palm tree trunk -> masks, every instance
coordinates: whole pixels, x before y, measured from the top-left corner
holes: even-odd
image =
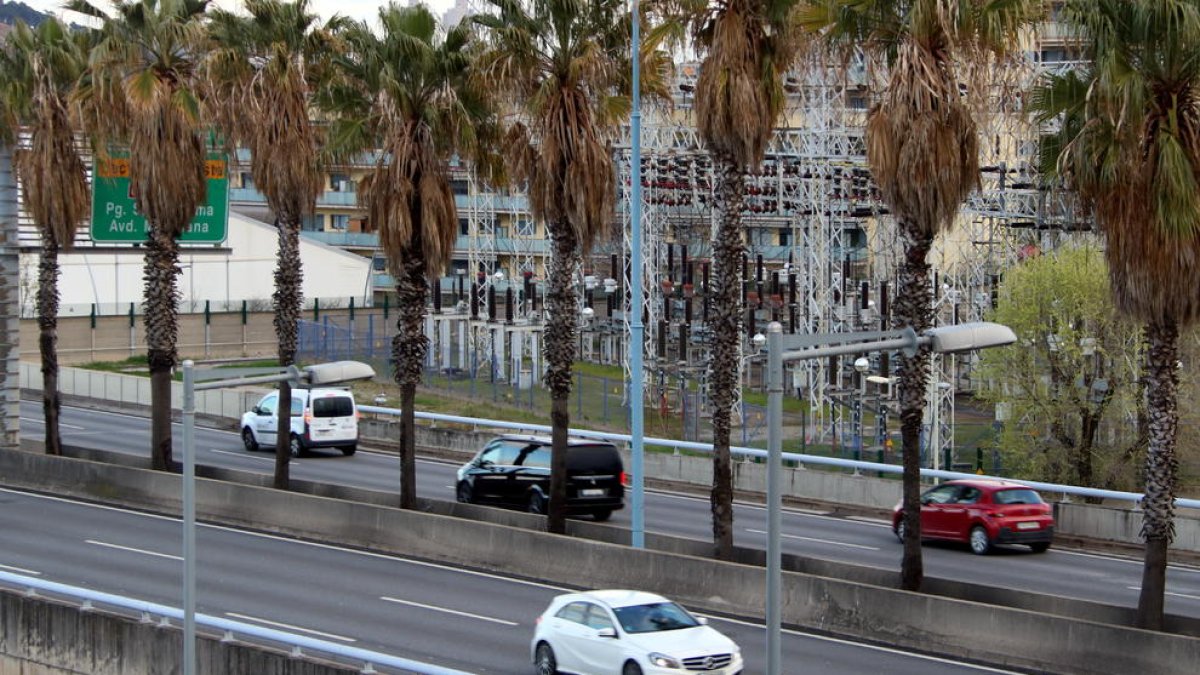
[[[551,395],[552,448],[550,489],[547,528],[549,532],[563,534],[566,530],[566,456],[569,425],[569,400],[572,384],[572,369],[576,346],[577,310],[573,279],[579,260],[579,247],[575,231],[565,218],[552,224],[550,230],[553,250],[548,280],[546,303],[549,318],[545,331],[546,385]]]
[[[394,377],[401,390],[401,423],[399,452],[401,469],[400,507],[406,509],[417,508],[415,465],[415,391],[421,381],[424,362],[428,352],[428,339],[423,330],[428,292],[428,283],[425,273],[427,265],[419,245],[403,254],[403,268],[396,277],[396,289],[398,305],[397,333],[392,342],[392,355],[395,369]]]
[[[923,578],[920,519],[920,437],[929,378],[930,350],[925,346],[912,357],[899,356],[897,370],[899,390],[903,467],[903,518],[905,529],[901,570],[901,589],[919,591]],[[899,288],[894,306],[894,325],[901,328],[910,326],[919,334],[931,326],[932,296],[929,281],[930,266],[927,261],[933,238],[913,222],[901,220],[898,225],[905,252],[905,260],[900,272]]]
[[[1168,320],[1148,324],[1146,328],[1148,342],[1147,365],[1147,390],[1150,431],[1145,476],[1144,519],[1142,533],[1146,540],[1143,574],[1136,620],[1138,628],[1162,631],[1164,618],[1164,600],[1166,581],[1167,549],[1174,537],[1174,504],[1178,463],[1175,452],[1178,422],[1177,400],[1179,381],[1179,331],[1177,322]]]
[[[274,324],[278,345],[279,366],[294,365],[297,349],[297,331],[302,299],[301,295],[303,272],[299,249],[299,232],[300,224],[299,219],[277,220],[278,240],[277,266],[275,271],[274,314]],[[287,490],[290,484],[289,472],[292,386],[288,381],[279,384],[277,420],[277,436],[273,485],[276,489]]]
[[[162,228],[152,226],[148,237],[144,266],[144,279],[145,319],[148,361],[151,383],[151,412],[152,416],[151,437],[152,468],[170,471],[176,470],[172,457],[172,431],[171,426],[172,408],[171,393],[172,371],[177,359],[177,307],[178,243],[171,235],[162,233]]]
[[[739,380],[739,345],[742,338],[742,311],[738,272],[744,248],[741,227],[741,217],[745,188],[745,172],[731,156],[718,156],[719,177],[717,203],[720,220],[713,244],[713,284],[710,309],[710,323],[713,337],[710,371],[713,441],[713,481],[710,498],[712,511],[715,554],[719,559],[730,560],[733,556],[733,484],[730,442],[732,409]]]
[[[61,396],[58,385],[59,367],[57,355],[57,316],[59,309],[58,281],[59,277],[58,245],[50,231],[46,230],[42,233],[43,248],[39,263],[38,302],[39,343],[43,380],[43,404],[45,429],[44,444],[46,455],[62,455],[59,420],[61,407]]]

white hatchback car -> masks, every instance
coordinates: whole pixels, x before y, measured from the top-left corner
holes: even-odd
[[[359,437],[357,408],[352,392],[342,389],[292,389],[290,445],[292,456],[304,456],[312,448],[335,447],[348,457],[356,452]],[[255,451],[262,447],[276,447],[278,426],[277,418],[278,392],[273,392],[264,396],[250,411],[243,414],[241,422],[241,436],[247,451]]]
[[[675,603],[655,594],[626,590],[598,590],[557,596],[539,618],[531,645],[531,652],[537,675],[552,675],[559,672],[580,675],[680,675],[684,673],[703,673],[707,675],[740,675],[743,665],[739,647],[731,640]]]

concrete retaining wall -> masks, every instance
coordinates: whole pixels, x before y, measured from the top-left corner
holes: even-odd
[[[762,568],[652,550],[642,550],[469,520],[201,479],[197,484],[197,512],[200,519],[261,529],[269,522],[280,533],[571,585],[584,581],[593,587],[632,587],[662,593],[704,610],[761,618],[765,602]],[[784,574],[782,606],[784,624],[899,646],[1025,668],[1064,673],[1193,673],[1200,660],[1200,639],[1100,624],[790,572]],[[0,453],[0,482],[86,498],[114,499],[133,507],[174,512],[179,508],[180,478],[176,475],[13,451]]]
[[[76,606],[0,590],[0,673],[11,675],[166,675],[178,672],[182,656],[182,634],[177,627],[164,627],[94,610],[82,611]],[[358,668],[342,667],[305,658],[292,658],[290,654],[197,635],[197,672],[203,675],[226,675],[234,673],[261,675],[346,675],[359,672]]]

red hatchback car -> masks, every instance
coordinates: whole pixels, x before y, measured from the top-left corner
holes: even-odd
[[[992,480],[951,480],[928,490],[921,495],[921,539],[947,540],[967,543],[976,555],[988,554],[996,544],[1028,544],[1034,553],[1042,553],[1050,547],[1055,524],[1050,505],[1045,503],[1033,489],[1015,482]],[[893,531],[903,542],[902,504],[897,504],[893,512]]]

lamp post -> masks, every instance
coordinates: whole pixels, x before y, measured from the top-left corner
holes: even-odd
[[[781,631],[781,557],[780,540],[782,428],[782,390],[783,364],[787,362],[880,351],[901,350],[911,357],[920,347],[928,346],[936,353],[953,353],[1007,345],[1016,341],[1016,336],[1008,326],[985,322],[962,324],[929,329],[919,336],[911,327],[898,330],[832,334],[790,335],[785,346],[781,323],[772,322],[768,327],[768,437],[767,498],[768,522],[766,604],[767,626],[767,675],[781,675],[780,635]],[[783,352],[789,346],[793,351]]]
[[[182,438],[184,459],[182,492],[183,498],[183,552],[184,574],[183,584],[184,636],[183,675],[196,675],[195,619],[196,569],[195,516],[195,391],[256,384],[268,384],[289,381],[295,386],[318,386],[374,378],[376,372],[370,365],[352,360],[306,366],[303,370],[294,365],[275,368],[214,369],[199,372],[199,384],[193,360],[185,360],[181,363],[183,379]]]
[[[857,399],[854,410],[855,434],[856,434],[854,459],[860,462],[862,458],[864,423],[865,374],[870,370],[870,360],[865,357],[859,357],[854,362],[854,368],[858,376]],[[855,475],[859,475],[859,470],[855,468]]]

